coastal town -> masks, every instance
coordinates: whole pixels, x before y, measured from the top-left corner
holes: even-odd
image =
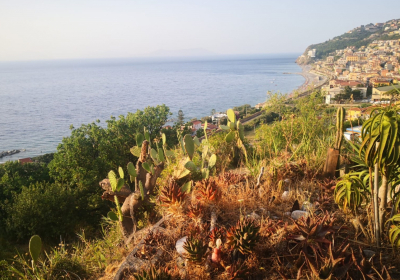
[[[364,46],[357,47],[353,46],[349,46],[343,49],[338,49],[321,59],[317,59],[318,50],[314,49],[309,50],[299,58],[311,59],[312,71],[329,78],[329,82],[327,82],[320,88],[325,97],[326,104],[346,104],[363,103],[382,104],[389,103],[389,101],[394,95],[398,94],[400,77],[400,39],[398,38],[400,33],[400,20],[392,20],[385,23],[370,24],[365,26],[361,26],[347,32],[347,34],[362,32],[375,32],[380,30],[379,36],[390,38],[386,40],[374,40],[370,43]],[[368,38],[378,37],[378,33],[373,33]],[[393,36],[395,39],[389,39]]]

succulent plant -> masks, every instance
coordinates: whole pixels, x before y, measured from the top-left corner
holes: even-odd
[[[207,251],[208,247],[208,246],[204,240],[204,239],[190,235],[187,239],[183,246],[186,252],[185,254],[186,260],[187,258],[190,262],[197,263],[201,263]]]
[[[210,228],[210,224],[208,223],[204,223],[200,224],[196,223],[191,223],[185,230],[185,235],[198,236],[207,236],[207,232],[208,233]]]
[[[156,268],[154,267],[152,267],[148,270],[144,270],[138,273],[135,273],[133,276],[135,280],[168,280],[172,279],[171,274],[170,276],[165,268],[164,270],[160,269],[156,270]]]
[[[196,202],[198,203],[193,203],[188,207],[188,211],[187,215],[192,218],[199,218],[203,213],[203,208],[200,202]]]
[[[206,178],[208,179],[203,179],[203,180],[196,183],[197,198],[204,201],[209,202],[214,202],[218,201],[221,195],[221,193],[218,187],[218,185],[215,179],[213,178]]]
[[[228,277],[228,279],[233,280],[245,279],[247,278],[248,270],[248,269],[243,262],[238,261],[231,264],[230,266],[226,267],[226,273]]]
[[[219,239],[223,240],[225,236],[226,232],[225,228],[221,227],[216,227],[210,232],[209,237],[210,240],[214,245],[218,239]]]
[[[260,228],[253,219],[247,218],[238,221],[236,225],[231,227],[227,232],[226,237],[227,235],[227,243],[233,250],[237,250],[244,255],[251,253],[259,238],[259,230]]]
[[[179,206],[183,203],[186,196],[186,192],[182,192],[181,188],[177,183],[175,180],[170,180],[168,185],[164,186],[165,187],[161,190],[161,194],[159,195],[159,199],[162,204],[162,206]]]
[[[29,252],[31,256],[32,260],[32,268],[34,272],[42,247],[42,243],[41,238],[37,235],[33,235],[35,236],[32,236],[29,242]]]
[[[316,216],[305,219],[300,219],[294,222],[294,230],[296,234],[289,234],[287,237],[288,240],[293,240],[294,244],[289,242],[289,245],[293,244],[289,250],[293,253],[299,253],[303,252],[306,257],[312,257],[316,259],[323,256],[331,243],[331,241],[326,238],[329,233],[333,233],[337,232],[337,228],[333,226],[334,219],[328,214],[326,214],[322,217],[318,217]]]
[[[161,232],[157,232],[151,231],[146,237],[144,240],[144,243],[147,245],[152,245],[152,246],[160,244],[164,239],[165,237],[163,233]]]

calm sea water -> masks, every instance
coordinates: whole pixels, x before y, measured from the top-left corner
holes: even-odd
[[[246,104],[254,105],[265,101],[267,91],[278,91],[286,93],[298,88],[304,81],[303,76],[282,74],[286,72],[301,72],[300,67],[293,62],[299,54],[243,57],[228,57],[193,59],[123,59],[17,62],[0,62],[0,151],[16,149],[26,149],[26,151],[16,155],[2,158],[0,162],[38,155],[55,151],[62,138],[70,135],[69,125],[79,126],[100,119],[102,124],[112,116],[117,116],[143,109],[147,106],[162,104],[168,105],[175,116],[180,108],[188,119],[195,117],[200,118],[210,114],[212,109],[223,111],[231,107]]]

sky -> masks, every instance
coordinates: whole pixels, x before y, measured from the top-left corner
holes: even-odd
[[[284,53],[302,53],[308,45],[325,41],[362,24],[381,22],[400,17],[400,0],[387,0],[383,2],[376,0],[353,1],[292,0],[119,0],[0,0],[0,61],[99,58],[122,58],[158,55],[164,51],[176,51],[172,54],[188,53],[187,50],[200,49],[206,53],[220,55]]]

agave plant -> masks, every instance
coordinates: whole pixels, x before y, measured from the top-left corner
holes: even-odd
[[[162,206],[178,206],[182,205],[186,196],[186,193],[182,191],[180,186],[179,186],[175,180],[170,180],[168,185],[165,186],[161,191],[159,198],[160,201]]]
[[[294,245],[290,247],[290,251],[298,254],[303,252],[305,256],[309,258],[313,257],[316,261],[319,257],[323,257],[326,251],[331,243],[331,241],[327,239],[327,234],[337,232],[338,228],[332,225],[335,219],[328,214],[325,214],[322,218],[318,217],[309,217],[306,219],[300,219],[294,222],[294,230],[295,234],[290,234],[287,236],[287,240],[295,242],[293,243],[289,242],[289,245]]]
[[[251,253],[259,239],[259,232],[260,228],[253,219],[245,218],[244,220],[239,220],[235,226],[233,226],[228,230],[226,235],[227,239],[227,244],[234,250],[238,250],[241,254],[245,255]]]
[[[190,235],[187,239],[183,246],[186,252],[185,255],[186,259],[193,263],[197,263],[198,264],[202,262],[204,258],[208,248],[208,246],[205,241],[201,238]]]
[[[209,178],[207,179],[203,179],[203,180],[196,183],[196,189],[198,196],[196,197],[200,200],[207,202],[216,202],[220,199],[221,193],[218,187],[218,185],[215,179],[213,178]]]
[[[154,267],[152,267],[148,270],[144,270],[138,273],[135,273],[133,276],[135,280],[171,280],[172,278],[170,274],[168,273],[166,269],[162,270],[163,269],[158,269],[158,270]]]

